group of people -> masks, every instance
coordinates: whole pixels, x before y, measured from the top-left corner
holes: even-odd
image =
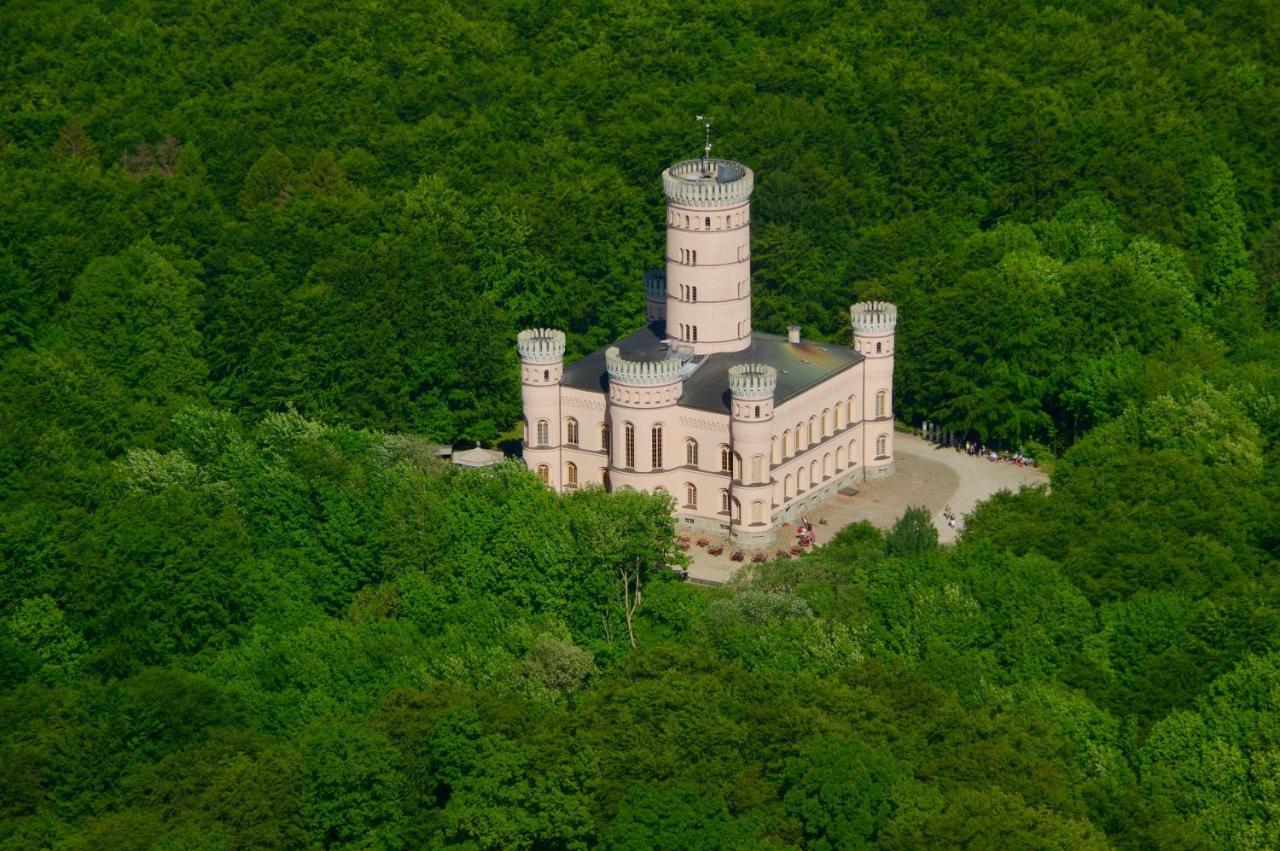
[[[949,527],[955,529],[957,521],[956,515],[952,510],[951,506],[947,504],[943,512],[943,516],[946,520]]]
[[[816,537],[813,528],[812,524],[807,517],[801,520],[797,527],[796,535],[801,545],[810,545],[814,543]]]
[[[1011,453],[1007,451],[999,452],[975,441],[966,440],[963,447],[967,455],[984,457],[993,462],[1002,461],[1012,463],[1019,466],[1034,466],[1034,462],[1020,450],[1015,453]],[[958,452],[962,447],[957,443],[956,448]]]

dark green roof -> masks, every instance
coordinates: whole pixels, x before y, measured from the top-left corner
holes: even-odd
[[[754,332],[750,346],[742,351],[701,356],[700,365],[684,382],[679,405],[719,413],[729,413],[728,369],[732,366],[745,363],[766,363],[778,370],[778,383],[773,402],[778,405],[862,361],[863,357],[847,346],[811,341],[792,344],[783,336]],[[594,392],[607,392],[607,374],[603,349],[591,353],[566,367],[562,384]],[[616,342],[623,355],[634,360],[659,360],[666,356],[664,323],[656,322]]]

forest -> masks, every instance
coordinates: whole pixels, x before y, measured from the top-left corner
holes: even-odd
[[[0,5],[0,828],[1,849],[461,848],[626,849],[818,848],[1268,849],[1280,847],[1280,9],[1272,0],[803,0],[718,4],[563,0],[322,2],[269,0],[12,0]],[[642,324],[642,272],[662,263],[661,168],[701,151],[697,112],[713,116],[715,152],[755,169],[753,256],[755,327],[847,343],[849,302],[880,297],[898,303],[897,415],[1052,458],[1050,487],[998,495],[969,518],[958,543],[941,546],[925,511],[911,509],[888,531],[857,524],[806,556],[754,566],[720,589],[678,582],[670,508],[661,496],[590,489],[558,498],[514,461],[480,472],[440,464],[435,443],[511,445],[520,411],[515,331],[533,325],[565,328],[573,358]]]

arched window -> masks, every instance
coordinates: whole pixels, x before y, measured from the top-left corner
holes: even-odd
[[[844,466],[844,446],[840,446],[836,448],[835,462],[837,471],[842,470]]]
[[[824,454],[823,465],[823,473],[824,477],[828,477],[833,473],[832,464],[832,457],[830,453]]]
[[[686,440],[686,464],[695,467],[698,465],[698,442],[691,438]]]
[[[684,219],[684,226],[687,230],[690,226],[690,223],[689,216],[685,214]]]
[[[720,492],[720,511],[727,514],[730,510],[730,496],[728,490],[722,489]]]
[[[661,425],[652,426],[651,435],[652,469],[660,469],[663,467],[663,430]]]
[[[808,423],[807,441],[810,446],[818,442],[815,438],[816,427],[817,425],[817,420],[816,416],[811,416]]]
[[[882,390],[877,393],[875,405],[875,414],[876,418],[882,418],[886,416],[887,402],[887,392]]]
[[[691,342],[697,342],[698,338],[698,331],[697,326],[691,326]]]
[[[819,471],[818,462],[815,458],[810,464],[810,479],[811,485],[816,486],[819,481]]]
[[[805,448],[803,444],[803,423],[797,423],[795,427],[795,449],[797,455]]]
[[[686,505],[687,508],[697,508],[697,490],[695,485],[691,483],[686,483],[685,487]]]
[[[727,445],[722,445],[720,451],[721,471],[728,472],[732,471],[732,453],[730,447]]]
[[[781,442],[781,458],[787,457],[789,449],[790,430],[784,430]]]
[[[838,431],[842,426],[842,406],[840,402],[837,402],[834,407],[834,413],[833,430]]]
[[[706,229],[710,229],[711,225],[711,221],[710,217],[705,217],[705,227]]]
[[[764,479],[763,467],[764,463],[764,459],[762,455],[754,455],[752,461],[752,482],[762,482]]]
[[[579,440],[579,427],[576,418],[571,417],[566,420],[566,442],[570,445],[578,446]]]
[[[882,343],[877,341],[876,346],[876,353],[879,353],[878,354],[882,352]]]
[[[625,467],[631,469],[635,467],[635,444],[634,425],[627,422],[624,426],[624,451]]]
[[[544,464],[545,465],[539,465],[537,469],[537,475],[544,485],[549,482],[549,470],[548,466]]]
[[[744,469],[743,459],[736,451],[733,455],[733,464],[732,477],[736,480],[740,481],[743,479]]]
[[[783,487],[783,493],[784,499],[790,499],[792,496],[793,479],[791,474],[787,474],[785,477]]]
[[[797,494],[804,492],[808,488],[807,467],[801,466],[797,473]]]
[[[828,426],[829,416],[829,411],[825,408],[821,415],[821,430],[820,434],[824,437],[829,434]]]
[[[734,497],[731,501],[731,522],[740,522],[741,516],[741,508],[739,500]]]
[[[764,502],[757,500],[752,503],[751,521],[758,524],[764,522]]]
[[[692,265],[697,265],[697,254],[696,250],[691,250],[691,261]]]
[[[862,419],[862,418],[856,407],[856,398],[854,395],[850,395],[847,402],[847,419],[849,424],[851,424]]]
[[[761,414],[761,409],[759,405],[755,405],[754,408],[754,417],[759,418]]]
[[[566,475],[565,486],[569,489],[576,489],[578,482],[578,469],[575,463],[569,462],[566,466]]]
[[[610,431],[608,424],[602,423],[600,427],[600,442],[601,448],[606,454],[607,458],[611,458]]]
[[[538,421],[536,426],[537,442],[538,446],[546,446],[549,442],[549,423],[546,419]]]
[[[696,285],[691,288],[691,301],[696,303],[698,299],[697,289]]]
[[[856,441],[850,441],[848,445],[848,460],[851,467],[857,464]]]
[[[887,436],[882,434],[883,435],[878,436],[876,442],[876,455],[877,459],[882,459],[887,457]]]

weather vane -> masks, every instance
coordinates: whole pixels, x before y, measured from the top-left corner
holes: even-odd
[[[696,116],[696,120],[704,125],[705,133],[704,158],[708,160],[712,146],[710,136],[710,132],[712,124],[710,116],[705,116],[700,114]]]

